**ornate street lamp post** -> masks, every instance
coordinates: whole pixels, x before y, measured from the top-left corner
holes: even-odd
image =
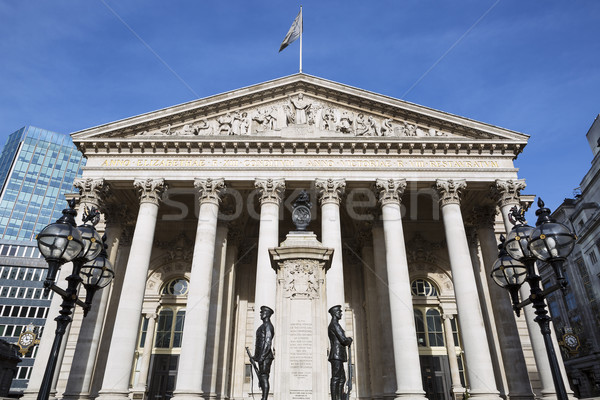
[[[500,254],[493,267],[491,274],[492,279],[500,286],[508,290],[511,296],[513,307],[518,317],[522,308],[530,304],[535,309],[536,321],[540,327],[549,361],[554,384],[558,400],[567,400],[567,393],[560,371],[558,359],[552,342],[550,324],[551,319],[546,308],[545,297],[558,289],[566,290],[567,283],[563,271],[563,263],[573,249],[576,237],[565,225],[556,222],[550,215],[550,210],[544,206],[544,202],[538,198],[538,209],[535,215],[539,217],[534,228],[526,224],[522,209],[515,207],[511,210],[511,221],[514,225],[505,242],[501,236]],[[544,291],[541,284],[541,279],[536,270],[534,263],[538,260],[548,263],[552,266],[558,283]],[[519,289],[526,280],[530,287],[530,297],[519,303]]]
[[[114,275],[111,265],[106,256],[106,236],[101,240],[95,228],[99,220],[99,212],[95,209],[86,209],[83,219],[83,225],[77,227],[75,220],[75,200],[69,200],[69,208],[63,210],[61,218],[54,223],[47,226],[37,235],[38,247],[48,264],[48,271],[44,286],[46,292],[51,290],[59,294],[63,300],[59,314],[55,319],[57,326],[51,351],[37,399],[42,400],[48,400],[62,340],[68,326],[72,321],[71,315],[76,303],[83,308],[85,317],[91,306],[93,296],[96,291],[110,284]],[[66,290],[55,285],[56,275],[62,264],[73,261],[73,273],[66,278],[67,286]],[[78,289],[82,282],[86,290],[86,296],[85,303],[78,298]]]

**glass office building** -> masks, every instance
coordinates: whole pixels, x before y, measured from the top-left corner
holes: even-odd
[[[20,334],[29,323],[37,327],[38,334],[42,333],[50,304],[50,296],[45,296],[42,289],[47,265],[38,250],[35,236],[43,227],[59,218],[66,205],[64,194],[73,192],[73,180],[80,175],[85,160],[73,144],[69,136],[26,125],[10,135],[0,157],[0,338],[16,344]],[[11,394],[18,394],[26,388],[37,350],[34,345],[18,365],[17,374],[11,386]]]
[[[10,135],[0,157],[0,182],[2,186],[0,197],[0,239],[31,240],[45,226],[60,217],[64,204],[62,194],[72,191],[73,180],[80,173],[85,161],[81,154],[74,146],[69,136],[29,126],[26,126]]]

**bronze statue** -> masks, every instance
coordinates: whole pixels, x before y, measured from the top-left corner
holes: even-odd
[[[349,360],[348,359],[346,347],[351,345],[353,339],[345,336],[345,333],[339,323],[342,316],[342,310],[340,305],[335,305],[328,310],[332,317],[328,330],[328,335],[330,342],[330,349],[328,359],[331,364],[332,376],[330,383],[330,388],[332,400],[343,400],[343,388],[346,378],[343,363]]]
[[[260,317],[263,322],[256,331],[255,350],[254,355],[251,360],[255,361],[257,364],[259,386],[262,392],[262,400],[267,400],[270,388],[269,381],[270,370],[274,355],[272,349],[272,343],[274,335],[274,328],[270,320],[270,316],[275,312],[270,308],[266,306],[262,306],[260,309]]]

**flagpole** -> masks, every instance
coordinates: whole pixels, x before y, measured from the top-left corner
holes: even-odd
[[[303,23],[302,4],[300,7],[300,55],[299,68],[299,72],[302,73],[302,43],[303,27]]]

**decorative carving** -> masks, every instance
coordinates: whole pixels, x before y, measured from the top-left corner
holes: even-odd
[[[225,183],[223,178],[213,179],[212,178],[204,179],[196,178],[194,182],[194,186],[198,189],[199,195],[199,203],[202,204],[206,202],[212,203],[218,205],[220,202],[220,198],[222,194],[226,187]]]
[[[420,126],[403,121],[397,121],[388,116],[372,115],[360,111],[341,108],[336,104],[323,100],[309,99],[302,93],[255,108],[248,108],[244,110],[234,110],[219,115],[215,115],[176,126],[169,125],[140,132],[134,136],[201,136],[224,135],[244,135],[259,134],[284,130],[289,127],[312,134],[320,131],[322,135],[337,136],[351,135],[362,136],[410,137],[417,136],[449,136],[449,134],[430,127]]]
[[[165,182],[163,178],[148,178],[144,179],[134,179],[134,187],[138,189],[139,194],[140,198],[140,204],[145,203],[152,203],[158,206],[162,198],[163,193],[168,189],[168,185]]]
[[[194,242],[185,235],[182,231],[177,237],[170,241],[160,241],[156,243],[156,246],[164,250],[165,250],[164,263],[170,263],[176,260],[180,260],[188,262],[191,262],[193,258],[193,254]]]
[[[104,203],[110,192],[110,187],[104,178],[79,178],[74,180],[73,186],[79,190],[80,196],[80,203],[99,209],[104,210]]]
[[[296,100],[288,96],[289,100],[295,111],[295,124],[309,124],[309,118],[308,118],[310,107],[311,109],[312,104],[311,102],[304,100],[303,93],[299,93]]]
[[[503,180],[497,179],[491,187],[492,198],[497,202],[499,207],[503,207],[509,205],[520,205],[520,191],[526,188],[525,180]]]
[[[339,205],[341,197],[344,193],[346,184],[344,179],[315,179],[315,185],[319,192],[319,197],[321,205],[329,203],[334,203]]]
[[[402,196],[407,184],[405,179],[377,179],[375,185],[378,192],[380,205],[383,207],[387,204],[399,204]]]
[[[293,204],[292,217],[292,221],[296,227],[296,229],[300,231],[304,231],[309,224],[312,218],[311,213],[312,204],[310,201],[308,193],[304,189],[296,199]]]
[[[493,229],[496,217],[496,207],[488,206],[478,206],[473,208],[469,214],[465,218],[465,224],[477,228],[489,228]]]
[[[255,179],[255,186],[259,191],[260,195],[259,200],[262,205],[266,202],[274,203],[279,205],[282,199],[283,194],[285,190],[285,179],[275,179],[270,178],[266,179]]]
[[[438,192],[440,196],[440,205],[441,207],[445,206],[449,204],[460,204],[460,196],[462,191],[467,185],[465,179],[455,180],[451,179],[445,180],[441,179],[437,179],[434,187]]]
[[[435,253],[445,248],[445,242],[431,242],[424,238],[418,231],[413,238],[405,243],[408,263],[411,264],[425,262],[436,265],[438,262],[438,258]]]
[[[300,297],[310,299],[314,299],[319,298],[319,290],[320,286],[323,282],[318,279],[317,273],[320,266],[320,262],[316,260],[299,259],[289,260],[284,261],[284,267],[285,273],[283,286],[284,296],[288,298],[293,297]]]

